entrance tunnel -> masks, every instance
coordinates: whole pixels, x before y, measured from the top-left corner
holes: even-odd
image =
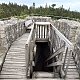
[[[49,43],[47,42],[36,42],[37,48],[36,46],[36,51],[35,62],[35,66],[34,70],[36,71],[40,71],[51,72],[52,71],[52,67],[45,67],[47,66],[47,62],[45,62],[46,60],[50,55],[50,50]]]

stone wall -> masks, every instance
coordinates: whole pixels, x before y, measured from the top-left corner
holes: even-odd
[[[3,21],[0,21],[0,71],[1,71],[4,60],[7,52],[10,47],[15,40],[26,32],[28,27],[31,27],[29,26],[33,24],[32,20],[31,20],[27,18],[23,19],[25,20],[20,19],[22,20],[13,18],[12,19]]]
[[[80,23],[76,21],[68,20],[64,19],[60,19],[55,21],[54,22],[54,26],[56,26],[58,30],[64,34],[73,44],[76,44],[77,37],[79,33],[80,29]]]
[[[57,21],[54,21],[54,26],[56,26],[58,30],[59,29],[67,37],[74,44],[74,50],[73,50],[73,54],[72,55],[74,57],[74,60],[76,64],[76,67],[77,67],[80,76],[80,22],[77,22],[77,21],[72,21],[72,20],[65,20],[65,19],[61,19]],[[67,34],[68,34],[68,35]],[[67,36],[66,35],[67,35]],[[68,37],[67,37],[68,36]]]
[[[69,39],[70,27],[66,22],[54,21],[54,26],[62,33]]]
[[[24,20],[10,19],[12,20],[0,21],[0,55],[6,52],[14,41],[23,34],[25,33],[25,24],[24,26],[25,21]]]

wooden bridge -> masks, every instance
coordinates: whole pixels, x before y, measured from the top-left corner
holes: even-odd
[[[20,37],[15,40],[12,44],[10,48],[7,53],[6,53],[4,62],[3,63],[0,75],[0,80],[26,80],[30,79],[34,80],[38,79],[41,80],[45,79],[50,80],[48,79],[57,80],[79,80],[80,78],[79,72],[75,63],[75,60],[73,55],[75,55],[74,51],[74,47],[72,43],[58,30],[57,30],[55,26],[53,26],[51,22],[47,20],[48,21],[44,21],[45,18],[40,20],[36,22],[36,17],[35,20],[33,18],[33,24],[32,24],[29,26],[31,30],[30,31],[25,33]]]

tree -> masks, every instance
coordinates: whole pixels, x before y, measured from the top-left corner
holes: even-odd
[[[9,4],[5,4],[5,3],[0,4],[0,18],[4,18],[14,16],[20,16],[21,14],[21,16],[25,15],[29,15],[33,14],[34,16],[34,14],[39,15],[46,16],[50,15],[51,17],[58,16],[68,17],[75,18],[79,18],[80,20],[80,12],[74,11],[70,11],[70,9],[67,10],[63,8],[63,4],[62,6],[58,8],[53,8],[57,5],[55,4],[53,4],[48,7],[46,2],[45,8],[41,6],[36,8],[35,5],[35,3],[33,3],[33,5],[28,8],[28,6],[26,5],[19,5],[16,3],[10,3],[9,1]]]
[[[55,4],[50,5],[52,6],[53,9],[56,5],[57,4]]]

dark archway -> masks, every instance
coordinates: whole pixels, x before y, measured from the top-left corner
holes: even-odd
[[[47,68],[46,65],[47,65],[45,61],[46,61],[46,60],[50,55],[50,48],[48,44],[48,42],[38,42],[36,43],[37,47],[36,50],[35,63],[35,71],[46,71],[47,72],[52,71],[52,68]]]

